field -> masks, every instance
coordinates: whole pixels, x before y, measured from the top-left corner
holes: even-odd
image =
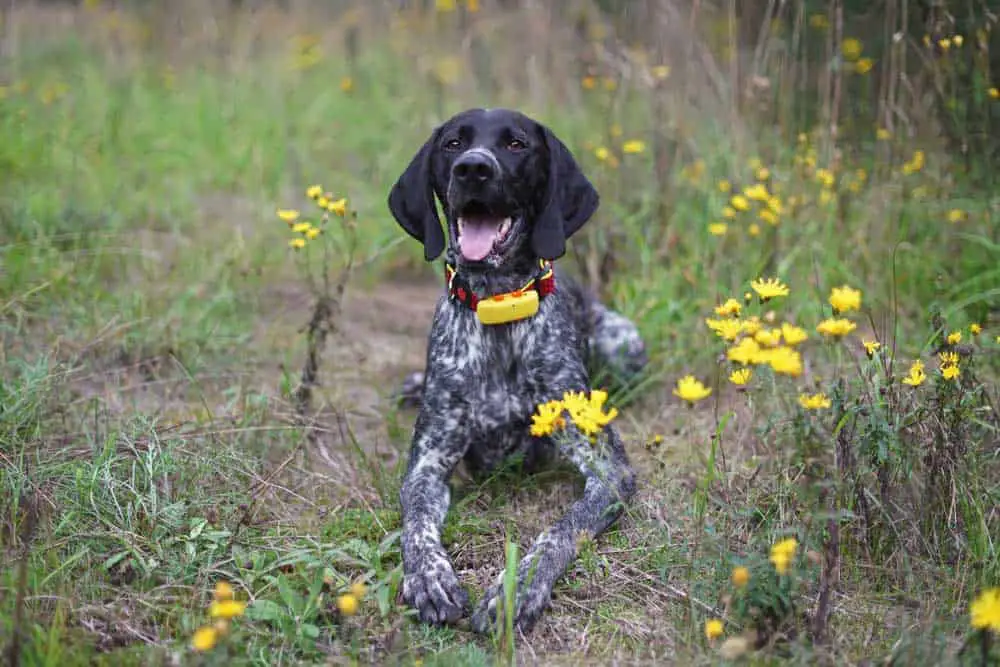
[[[1000,543],[1000,90],[1000,25],[985,3],[880,3],[880,14],[862,2],[538,2],[506,0],[414,2],[109,2],[0,4],[0,642],[11,665],[406,664],[997,664],[1000,653]],[[546,123],[571,147],[602,195],[602,206],[559,263],[641,327],[652,361],[641,382],[610,395],[642,486],[634,503],[610,533],[586,542],[535,631],[478,636],[464,623],[443,629],[418,624],[396,598],[401,579],[398,492],[415,413],[393,400],[404,376],[423,367],[426,336],[443,277],[391,218],[385,203],[389,188],[437,123],[463,108],[515,107]],[[443,540],[473,599],[581,493],[579,478],[561,468],[526,478],[513,467],[482,483],[457,476]]]

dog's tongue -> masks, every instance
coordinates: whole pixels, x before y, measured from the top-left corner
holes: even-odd
[[[459,247],[462,254],[468,260],[477,261],[481,260],[489,254],[497,237],[502,220],[494,218],[470,218],[462,220],[462,225],[459,237]]]

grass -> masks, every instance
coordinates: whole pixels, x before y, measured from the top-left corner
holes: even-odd
[[[969,631],[968,604],[980,591],[1000,583],[997,438],[1000,230],[990,161],[1000,104],[990,96],[989,63],[978,56],[930,57],[914,24],[899,47],[881,43],[863,17],[812,28],[810,3],[796,3],[755,42],[736,41],[734,18],[712,3],[652,33],[639,9],[602,15],[582,2],[560,17],[540,8],[422,11],[366,2],[338,14],[320,3],[239,11],[194,2],[115,9],[90,1],[77,8],[24,3],[0,12],[0,548],[0,640],[18,664],[313,663],[489,664],[498,661],[716,663],[727,639],[754,644],[753,664],[853,663],[892,656],[895,664],[982,663],[981,634]],[[648,381],[633,396],[613,396],[643,488],[627,515],[609,534],[584,545],[534,634],[486,636],[417,624],[396,600],[400,579],[398,491],[413,415],[389,399],[405,373],[418,369],[440,276],[387,215],[386,191],[437,121],[467,106],[520,107],[547,123],[571,146],[602,194],[602,207],[562,262],[640,326],[654,358]],[[559,469],[524,479],[514,467],[481,484],[458,479],[444,542],[473,598],[580,494],[578,479]],[[787,377],[757,362],[748,391],[730,385],[727,347],[704,324],[730,296],[768,327],[792,322],[808,330],[802,375]],[[348,200],[353,216],[333,219],[321,241],[295,253],[276,208],[314,209],[304,189],[316,181]],[[251,603],[213,654],[194,654],[188,646],[220,579]],[[829,290],[845,283],[863,291],[863,308],[845,313],[859,328],[837,342],[822,342],[814,327],[831,313]],[[777,226],[758,217],[766,198],[725,219],[733,194],[759,183],[782,202]],[[853,74],[835,44],[857,34],[880,64],[871,74]],[[305,282],[307,268],[346,289],[328,318],[313,318],[322,289]],[[760,275],[781,278],[791,293],[766,303],[742,297]],[[800,547],[782,578],[769,560],[771,544],[792,535]],[[713,392],[689,405],[673,394],[677,379],[691,373]],[[359,580],[368,585],[357,614],[343,614],[337,599]],[[914,359],[925,360],[927,379],[919,388],[900,384]],[[975,13],[947,32],[966,34],[968,54],[982,25]],[[959,381],[942,378],[937,353],[958,353]],[[302,370],[310,352],[320,361],[303,410]],[[797,396],[822,392],[831,402],[823,411],[801,408]],[[737,564],[750,568],[750,585],[736,590],[728,579]],[[884,67],[907,83],[896,90],[874,84]],[[725,619],[725,637],[705,639],[705,620]],[[883,348],[869,360],[860,341],[878,338]],[[768,86],[741,69],[753,57]],[[984,40],[998,51],[996,28]]]

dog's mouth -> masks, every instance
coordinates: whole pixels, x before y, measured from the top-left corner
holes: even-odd
[[[500,251],[509,239],[517,221],[515,217],[499,213],[478,202],[472,202],[463,207],[457,218],[457,240],[459,250],[463,258],[469,261],[482,261],[491,255]]]

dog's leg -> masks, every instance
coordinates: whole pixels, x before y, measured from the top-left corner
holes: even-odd
[[[522,631],[529,631],[548,604],[554,584],[576,557],[579,539],[595,537],[606,529],[618,518],[626,503],[635,493],[635,475],[628,462],[622,441],[614,426],[605,429],[607,444],[600,453],[592,443],[574,428],[568,444],[560,444],[560,451],[577,465],[586,477],[585,493],[554,526],[540,535],[518,566],[515,622]],[[497,621],[498,605],[504,599],[502,573],[486,593],[472,617],[472,627],[481,633],[491,630]]]
[[[619,386],[629,386],[643,370],[649,361],[644,342],[636,325],[624,316],[594,300],[591,304],[591,317],[592,327],[588,342],[588,348],[593,358],[596,375],[607,375],[612,382]]]
[[[469,445],[457,418],[443,410],[433,412],[424,408],[418,417],[407,471],[400,493],[402,509],[403,600],[417,610],[422,621],[433,623],[453,622],[462,617],[468,606],[468,598],[441,543],[441,530],[450,502],[450,492],[447,481]]]

